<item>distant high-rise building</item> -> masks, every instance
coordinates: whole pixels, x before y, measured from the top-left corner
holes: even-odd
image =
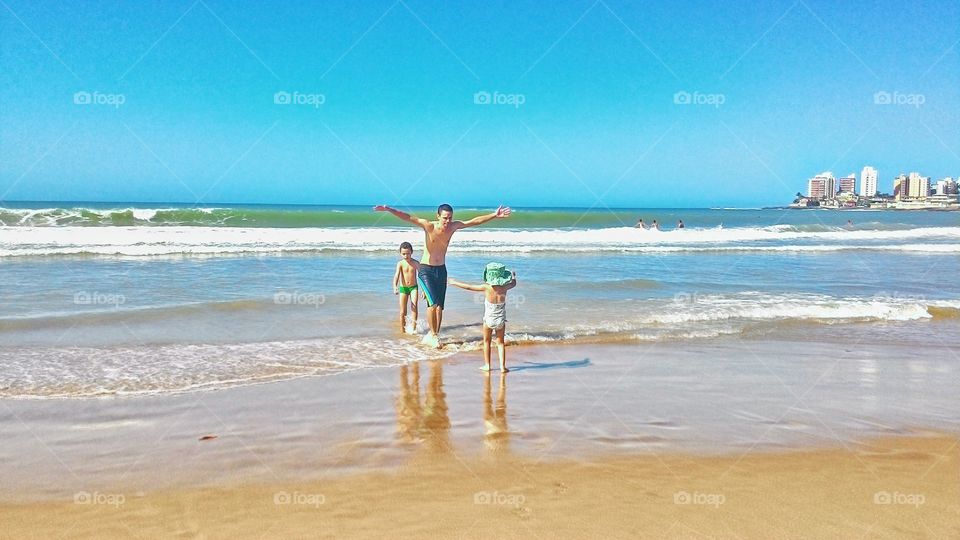
[[[851,173],[847,176],[839,179],[839,191],[845,193],[855,193],[855,189],[856,179],[855,173]]]
[[[936,183],[935,191],[936,195],[953,195],[957,194],[957,183],[952,177],[947,177],[940,180]]]
[[[909,176],[909,187],[906,191],[906,196],[912,199],[926,199],[930,193],[930,178],[921,176],[918,172],[911,172]]]
[[[935,195],[946,195],[947,179],[938,180],[935,186]]]
[[[878,180],[878,170],[870,166],[865,166],[861,173],[861,182],[860,195],[864,197],[872,197],[877,194]]]
[[[902,173],[895,178],[893,186],[893,194],[895,199],[899,201],[908,197],[908,193],[910,182],[910,178]]]
[[[808,180],[808,190],[807,194],[808,198],[817,199],[824,198],[826,191],[825,179],[818,177],[813,177]]]
[[[836,182],[832,172],[826,171],[808,180],[808,197],[817,199],[828,198],[834,198],[836,191]]]

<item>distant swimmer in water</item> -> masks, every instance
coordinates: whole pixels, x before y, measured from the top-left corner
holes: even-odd
[[[660,230],[659,224],[658,223],[656,219],[654,219],[651,224],[650,228],[653,230]]]
[[[685,227],[684,223],[683,223],[682,219],[678,221],[677,229],[684,229]]]
[[[644,222],[642,218],[641,217],[637,223],[636,223],[634,227],[637,228],[643,229],[647,229],[647,227]]]
[[[846,227],[849,228],[853,228],[853,224],[851,220],[848,219],[846,223]]]

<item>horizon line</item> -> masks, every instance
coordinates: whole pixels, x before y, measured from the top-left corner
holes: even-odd
[[[199,207],[207,205],[236,206],[240,205],[253,206],[293,206],[316,207],[367,207],[371,208],[377,204],[304,203],[260,203],[215,201],[217,202],[155,201],[122,201],[116,200],[106,201],[84,200],[23,200],[5,199],[0,201],[0,207],[5,203],[27,204],[34,203],[50,204],[55,203],[113,205],[157,205],[166,204]],[[785,205],[766,205],[735,207],[704,207],[642,206],[612,207],[608,206],[600,207],[595,205],[590,207],[570,206],[511,206],[511,208],[540,209],[610,210],[625,210],[648,209],[671,210],[750,210],[777,209]],[[457,204],[453,208],[469,208],[486,207],[497,208],[496,204]],[[401,206],[407,208],[433,208],[433,205],[414,204]]]

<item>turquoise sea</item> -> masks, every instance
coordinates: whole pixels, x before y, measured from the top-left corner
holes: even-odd
[[[200,391],[301,376],[324,376],[357,369],[375,369],[477,349],[483,301],[463,291],[450,289],[444,319],[444,349],[435,352],[396,332],[396,300],[390,286],[400,241],[411,241],[419,258],[424,233],[370,207],[217,205],[202,208],[168,204],[5,203],[0,210],[0,366],[0,398],[80,397]],[[823,335],[823,330],[844,346],[895,344],[957,344],[960,315],[960,212],[755,209],[515,209],[513,217],[456,233],[447,257],[450,276],[479,282],[483,264],[496,259],[516,270],[520,282],[508,301],[508,340],[518,345],[605,342],[631,343],[709,340],[723,336]],[[456,207],[456,218],[465,219],[493,209]],[[661,223],[660,231],[633,228],[638,218]],[[412,208],[412,213],[431,218],[435,208]]]

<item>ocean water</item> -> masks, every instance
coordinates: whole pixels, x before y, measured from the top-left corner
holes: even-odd
[[[411,241],[419,257],[424,233],[367,207],[280,207],[246,206],[199,208],[171,205],[6,204],[0,211],[0,366],[0,398],[73,397],[190,392],[283,379],[397,365],[478,349],[482,299],[459,289],[449,289],[443,334],[446,345],[440,352],[422,347],[415,337],[398,334],[397,302],[390,286],[400,241]],[[765,209],[661,210],[516,209],[512,218],[456,233],[446,261],[451,277],[478,283],[485,262],[501,260],[517,272],[519,284],[507,300],[508,340],[517,345],[605,342],[634,343],[708,340],[723,336],[803,335],[828,328],[836,342],[855,347],[857,343],[951,347],[960,342],[960,212],[846,211]],[[632,229],[639,217],[664,224],[661,231]],[[486,210],[457,208],[462,220]],[[429,217],[434,209],[414,209],[420,216]],[[687,224],[683,231],[673,227],[680,218]]]

